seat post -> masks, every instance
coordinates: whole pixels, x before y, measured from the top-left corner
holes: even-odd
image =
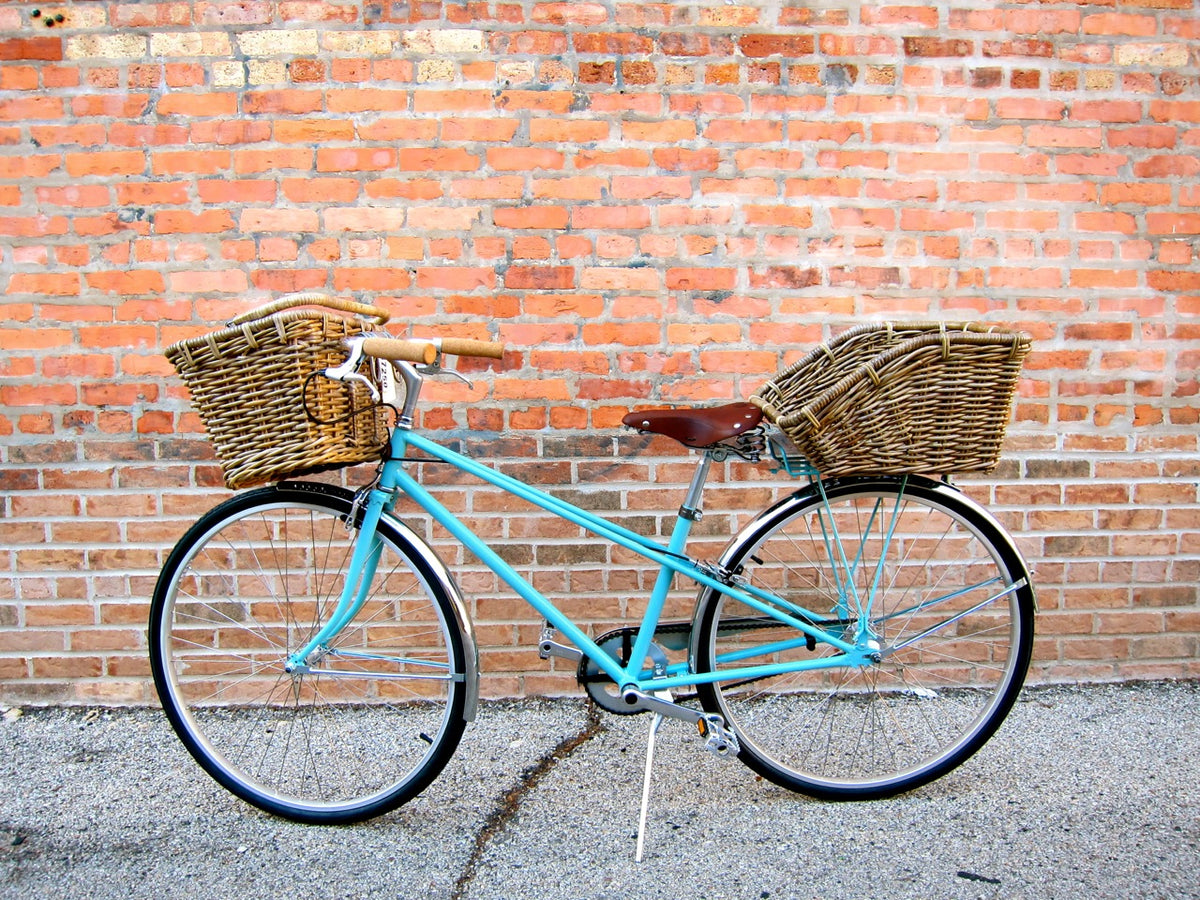
[[[690,521],[699,521],[702,517],[702,511],[700,505],[702,495],[713,457],[711,451],[705,450],[702,455],[693,476],[687,493],[679,511],[679,516]]]

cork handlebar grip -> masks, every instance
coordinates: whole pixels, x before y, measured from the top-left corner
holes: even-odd
[[[443,338],[441,342],[442,353],[454,355],[494,359],[503,359],[504,347],[502,343],[469,339]]]
[[[363,353],[368,356],[398,361],[403,361],[428,364],[433,362],[436,357],[436,350],[433,344],[427,342],[373,337],[364,339],[362,346]]]

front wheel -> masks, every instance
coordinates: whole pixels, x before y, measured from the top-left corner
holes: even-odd
[[[848,643],[877,648],[877,663],[841,666],[835,646],[813,640],[720,592],[707,588],[699,598],[694,655],[698,673],[762,663],[812,663],[813,667],[762,678],[699,685],[703,708],[721,714],[739,736],[742,761],[774,783],[823,799],[877,799],[929,783],[965,761],[996,731],[1015,701],[1029,664],[1033,638],[1034,595],[1024,561],[1004,531],[984,510],[948,486],[917,478],[876,477],[826,481],[824,498],[815,487],[791,496],[758,518],[727,550],[722,565],[805,612],[809,621]]]
[[[156,586],[149,626],[150,657],[158,694],[175,731],[201,766],[228,790],[260,808],[296,821],[333,824],[359,821],[396,808],[427,786],[450,758],[464,730],[466,652],[450,597],[414,538],[397,525],[381,522],[377,534],[382,553],[360,613],[297,671],[284,669],[290,656],[316,634],[338,603],[357,533],[352,497],[345,492],[283,485],[240,494],[209,512],[186,533],[169,557]]]

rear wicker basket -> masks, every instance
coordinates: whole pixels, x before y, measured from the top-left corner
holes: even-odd
[[[845,332],[776,375],[751,398],[822,474],[884,473],[943,473],[990,470],[997,464],[1023,359],[1031,347],[1027,336],[975,324],[922,322],[862,325]]]
[[[366,387],[309,375],[346,361],[345,337],[374,330],[389,318],[384,311],[365,305],[312,294],[296,294],[234,318],[224,329],[171,345],[164,353],[185,382],[222,465],[227,487],[241,488],[297,475],[341,467],[380,458],[388,433],[383,409],[375,405]],[[334,311],[356,314],[356,319]]]

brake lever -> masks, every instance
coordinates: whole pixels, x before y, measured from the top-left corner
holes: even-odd
[[[349,351],[349,355],[346,361],[338,366],[324,369],[323,373],[325,377],[335,380],[342,380],[355,373],[363,357],[363,343],[366,336],[356,336],[343,341]]]
[[[434,361],[428,364],[415,366],[418,372],[424,375],[448,374],[456,378],[470,388],[474,388],[473,382],[454,369],[448,368],[443,368],[443,354],[440,338],[433,338],[429,341],[434,345],[436,352]]]
[[[371,380],[360,374],[355,372],[351,372],[338,379],[345,383],[352,382],[357,382],[363,384],[367,388],[375,402],[381,402],[381,395]]]
[[[345,362],[338,366],[324,369],[322,373],[325,377],[342,382],[357,382],[366,386],[372,397],[378,403],[381,399],[381,395],[371,380],[356,371],[363,358],[363,342],[366,337],[360,335],[348,339],[344,342],[349,350],[349,356]]]
[[[474,385],[472,381],[460,373],[453,369],[440,369],[438,374],[446,374],[454,377],[463,383],[469,388],[473,389]]]

